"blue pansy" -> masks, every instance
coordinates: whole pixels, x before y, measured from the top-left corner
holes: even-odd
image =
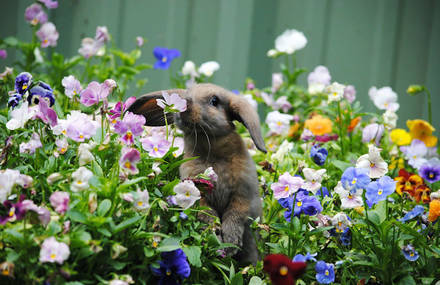
[[[333,264],[329,264],[324,261],[318,261],[316,264],[315,268],[316,272],[316,277],[317,281],[321,284],[329,284],[333,282],[334,282],[335,278],[334,266]]]
[[[32,76],[30,73],[26,72],[22,72],[16,77],[15,82],[15,91],[20,94],[23,95],[30,87],[32,83]]]
[[[320,166],[322,166],[325,162],[328,155],[328,151],[324,148],[320,148],[319,145],[313,145],[310,152],[310,156],[315,163]]]
[[[316,260],[315,256],[317,256],[317,253],[311,254],[308,251],[307,254],[305,256],[301,254],[294,255],[293,262],[303,262],[312,261],[316,262]]]
[[[21,100],[22,99],[22,95],[18,93],[14,93],[16,94],[13,94],[9,97],[8,102],[8,106],[11,106],[13,108],[17,106]]]
[[[388,176],[384,176],[379,179],[379,180],[369,183],[366,189],[366,198],[369,205],[373,205],[378,203],[378,202],[386,199],[388,195],[392,194],[395,191],[396,187],[396,183],[393,179]]]
[[[283,207],[287,209],[284,214],[286,220],[290,222],[292,213],[292,210],[294,210],[294,216],[300,216],[301,213],[311,216],[318,214],[322,211],[322,207],[318,199],[314,196],[308,196],[306,190],[297,192],[295,204],[294,203],[294,198],[290,197],[277,200]]]
[[[154,69],[167,69],[169,68],[172,61],[174,59],[180,56],[181,54],[179,50],[175,49],[169,49],[162,47],[155,47],[153,51],[153,53],[157,60],[155,64],[154,65]]]
[[[353,193],[357,191],[355,190],[361,189],[365,189],[367,186],[371,181],[371,180],[368,174],[368,169],[361,168],[349,167],[344,172],[341,178],[341,182],[343,187],[348,190],[348,189]]]
[[[398,221],[405,222],[423,214],[425,210],[423,206],[421,205],[416,205],[412,210],[405,214],[405,216]]]
[[[29,94],[27,98],[29,105],[36,104],[38,104],[40,99],[42,98],[46,100],[48,102],[49,106],[51,106],[55,103],[55,99],[52,88],[47,84],[43,82],[38,82],[38,84],[30,89]]]
[[[322,187],[319,191],[318,189],[317,195],[322,197],[322,196],[324,197],[329,196],[327,197],[332,197],[332,195],[326,187]]]
[[[410,261],[415,261],[419,258],[419,254],[418,253],[414,248],[412,245],[408,244],[402,248],[402,252],[405,258]]]
[[[347,227],[342,233],[340,236],[340,240],[343,246],[349,246],[351,243],[351,233],[350,228]]]
[[[159,283],[157,284],[164,285],[176,285],[180,284],[181,280],[190,276],[191,270],[185,254],[181,248],[176,250],[167,252],[162,252],[161,257],[163,259],[159,262],[160,268],[151,267],[153,274],[160,277]]]
[[[180,219],[185,220],[188,218],[188,214],[187,216],[183,211],[179,213],[179,215]]]

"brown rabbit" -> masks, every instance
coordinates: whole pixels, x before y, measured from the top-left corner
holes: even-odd
[[[207,193],[200,201],[201,205],[207,205],[212,209],[212,213],[219,217],[221,222],[221,235],[223,242],[235,244],[242,249],[238,254],[237,258],[242,262],[256,264],[258,257],[257,247],[249,226],[250,222],[249,217],[255,218],[261,215],[262,211],[261,201],[258,188],[258,180],[254,161],[250,156],[242,139],[235,129],[234,120],[241,122],[246,126],[257,148],[266,153],[264,142],[261,133],[259,119],[257,113],[245,99],[213,84],[197,84],[186,90],[181,89],[167,90],[168,94],[177,93],[183,98],[187,100],[187,110],[181,113],[174,114],[167,114],[167,121],[176,123],[184,134],[184,154],[185,158],[198,156],[197,159],[183,163],[180,168],[180,175],[182,179],[195,176],[211,166],[218,175],[218,179],[214,189],[211,193]],[[159,126],[164,125],[163,109],[157,106],[156,99],[162,99],[162,91],[157,91],[140,97],[131,105],[128,111],[146,116],[146,125],[153,126]],[[230,254],[237,252],[231,248]]]

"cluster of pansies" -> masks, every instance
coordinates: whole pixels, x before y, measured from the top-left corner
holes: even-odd
[[[307,86],[297,85],[297,79],[304,71],[288,64],[272,75],[272,85],[261,89],[249,78],[243,90],[233,92],[245,98],[262,116],[262,127],[268,154],[258,153],[244,128],[237,127],[256,162],[264,215],[249,222],[256,236],[262,259],[255,265],[238,264],[227,252],[232,245],[222,243],[221,224],[204,205],[203,196],[215,190],[216,183],[220,183],[213,164],[195,177],[180,179],[178,169],[183,162],[184,141],[180,131],[166,121],[164,127],[145,127],[149,117],[127,111],[136,98],[126,91],[133,76],[124,73],[124,68],[104,67],[118,57],[131,71],[154,67],[153,73],[169,68],[181,54],[177,49],[156,46],[151,57],[156,64],[135,66],[145,39],[138,36],[134,53],[105,48],[111,37],[105,25],[97,27],[95,37],[83,39],[77,58],[46,62],[48,69],[44,69],[36,49],[56,46],[58,35],[45,10],[57,8],[58,1],[39,0],[26,9],[25,18],[36,32],[32,45],[21,45],[36,63],[7,69],[0,76],[1,90],[12,91],[3,93],[4,108],[0,115],[0,247],[0,281],[26,283],[131,284],[135,283],[160,284],[264,284],[271,281],[274,285],[319,283],[360,284],[426,284],[434,282],[439,272],[440,162],[433,122],[416,119],[406,122],[408,130],[397,127],[400,96],[389,86],[371,87],[367,94],[357,94],[355,86],[333,82],[329,68],[320,65],[307,74]],[[198,66],[188,59],[172,80],[174,87],[184,88],[196,83],[211,81],[221,65],[211,60]],[[287,30],[276,39],[268,57],[285,57],[290,63],[307,44],[306,36],[298,30]],[[165,113],[185,112],[188,103],[177,94],[164,92],[156,101],[158,109]],[[363,113],[356,97],[368,95],[381,114]],[[411,95],[426,92],[426,87],[413,85],[407,90]],[[200,220],[201,215],[211,216],[212,220],[208,225]],[[80,62],[84,63],[85,70],[74,68]],[[0,58],[8,54],[1,45]]]

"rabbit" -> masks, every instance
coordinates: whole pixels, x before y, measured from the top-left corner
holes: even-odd
[[[208,206],[212,209],[211,213],[219,217],[221,222],[221,239],[225,242],[237,245],[241,250],[232,247],[228,249],[228,254],[234,255],[240,262],[256,264],[258,257],[258,252],[255,241],[249,226],[251,221],[249,217],[254,219],[262,215],[262,205],[259,193],[257,173],[255,163],[249,154],[242,138],[235,130],[234,120],[241,122],[248,130],[257,148],[263,152],[267,152],[261,132],[258,114],[248,102],[242,97],[213,84],[194,84],[187,90],[182,89],[166,90],[168,94],[176,93],[187,101],[187,110],[181,113],[167,114],[167,123],[174,122],[184,135],[184,158],[198,157],[182,164],[179,169],[181,178],[193,177],[212,166],[218,178],[213,191],[203,195],[200,201],[200,205]],[[128,111],[146,116],[146,125],[153,126],[161,126],[165,124],[163,109],[157,106],[156,100],[162,98],[162,90],[141,96],[129,107]]]

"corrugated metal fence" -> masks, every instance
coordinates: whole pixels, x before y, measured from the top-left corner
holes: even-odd
[[[399,112],[401,126],[409,118],[422,117],[427,119],[427,110],[424,97],[410,97],[405,91],[408,85],[413,83],[424,84],[430,89],[433,96],[434,124],[439,129],[440,112],[435,111],[440,102],[440,2],[433,0],[368,0],[238,0],[92,0],[59,0],[60,6],[49,15],[60,33],[57,50],[69,56],[77,54],[82,37],[93,37],[97,25],[106,25],[118,46],[125,50],[133,49],[136,36],[145,36],[149,41],[143,52],[142,60],[148,63],[155,62],[151,51],[155,45],[181,49],[183,56],[173,63],[172,71],[177,71],[185,60],[191,59],[198,64],[210,60],[217,60],[221,65],[221,69],[215,76],[215,82],[230,89],[237,89],[243,86],[244,79],[249,76],[255,79],[258,87],[269,86],[272,72],[278,70],[279,62],[266,57],[267,50],[273,47],[275,37],[288,28],[294,28],[304,32],[309,41],[305,49],[298,52],[298,64],[310,70],[320,64],[327,65],[335,81],[355,85],[358,91],[358,97],[369,110],[374,109],[366,93],[373,84],[379,87],[388,85],[398,92],[401,105]],[[30,37],[30,29],[24,20],[23,11],[32,2],[28,0],[1,0],[0,37],[15,35],[24,40]],[[149,80],[144,92],[169,86],[169,71],[149,70],[144,73]],[[15,55],[10,53],[9,63]]]

